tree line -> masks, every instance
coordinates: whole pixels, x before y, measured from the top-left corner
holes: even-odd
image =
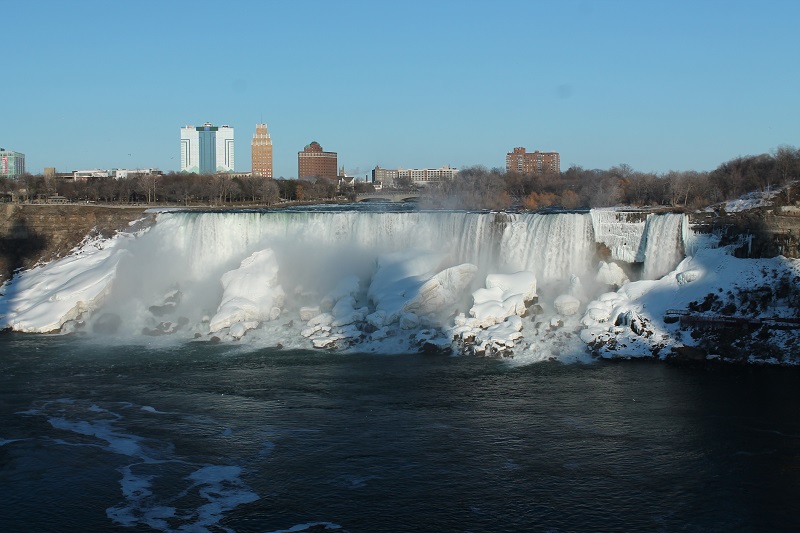
[[[351,186],[338,187],[336,182],[324,179],[313,180],[289,180],[220,174],[204,175],[171,172],[163,175],[141,175],[118,179],[104,177],[73,180],[27,174],[15,180],[0,177],[0,191],[8,197],[13,192],[23,201],[43,201],[54,196],[60,196],[71,202],[89,202],[129,204],[192,205],[214,206],[247,204],[271,206],[283,202],[312,202],[354,199],[355,194],[374,190],[373,185],[361,183]]]
[[[711,172],[671,171],[660,174],[637,171],[628,165],[622,164],[603,170],[574,166],[558,174],[529,175],[477,166],[462,169],[455,180],[428,185],[421,197],[423,207],[475,209],[504,209],[514,207],[533,209],[558,208],[575,209],[624,205],[696,209],[737,198],[746,192],[774,190],[800,178],[800,149],[783,145],[769,154],[739,157],[723,163]],[[27,174],[15,180],[0,177],[0,191],[8,198],[13,191],[23,201],[33,201],[58,195],[71,202],[95,202],[128,204],[205,205],[212,206],[250,204],[271,206],[282,202],[317,202],[355,199],[356,194],[375,190],[370,183],[339,186],[336,182],[324,179],[305,180],[234,176],[222,174],[204,175],[171,172],[163,175],[144,175],[120,179],[98,178],[76,181]]]
[[[701,208],[737,198],[748,192],[776,190],[800,178],[800,149],[783,145],[770,154],[739,157],[726,162],[709,172],[689,171],[671,171],[661,174],[637,171],[625,163],[606,170],[590,169],[574,166],[558,174],[529,175],[478,166],[462,169],[455,181],[436,184],[423,199],[424,205],[432,207],[479,209],[504,209],[512,207],[531,209],[561,208],[574,209],[627,205],[641,207],[659,206],[691,210]]]

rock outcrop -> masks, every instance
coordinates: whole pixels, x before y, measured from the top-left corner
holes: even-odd
[[[112,236],[119,230],[128,228],[131,222],[145,217],[145,207],[105,207],[89,205],[69,205],[5,204],[0,206],[0,283],[9,279],[18,268],[27,269],[42,261],[47,261],[67,254],[88,236],[93,235]]]

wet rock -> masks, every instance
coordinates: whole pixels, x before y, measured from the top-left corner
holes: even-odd
[[[691,346],[682,346],[678,347],[673,347],[671,351],[671,359],[678,362],[698,362],[707,360],[708,353],[704,350],[700,348]]]
[[[421,353],[435,355],[445,355],[450,354],[451,350],[449,344],[445,345],[428,341],[424,343],[420,349]]]

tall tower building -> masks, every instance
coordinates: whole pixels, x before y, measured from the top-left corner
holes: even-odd
[[[213,174],[219,172],[234,172],[234,129],[226,125],[217,127],[208,122],[199,127],[189,126],[181,128],[180,144],[181,148],[181,172],[205,174]]]
[[[315,177],[333,180],[337,180],[337,153],[333,152],[324,152],[319,142],[314,141],[304,147],[303,151],[298,153],[298,179],[310,178]]]
[[[267,124],[257,124],[256,129],[251,145],[252,169],[252,175],[258,177],[273,178],[273,166],[272,143],[267,128]]]

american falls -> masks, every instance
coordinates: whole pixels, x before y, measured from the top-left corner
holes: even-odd
[[[628,213],[610,210],[573,213],[294,211],[178,211],[158,213],[149,228],[85,244],[71,255],[19,274],[3,287],[0,299],[0,328],[22,332],[76,334],[126,342],[211,342],[300,349],[311,348],[397,353],[422,351],[503,356],[534,360],[582,357],[587,352],[579,334],[582,319],[596,299],[633,281],[659,278],[673,271],[684,258],[684,243],[688,223],[684,215]]]

